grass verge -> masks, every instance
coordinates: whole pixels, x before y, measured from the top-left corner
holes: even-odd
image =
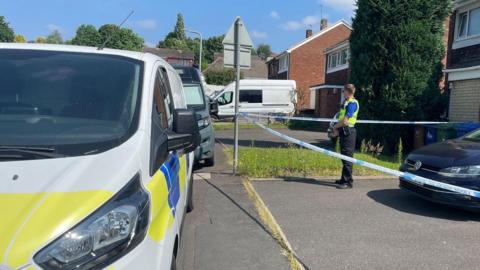
[[[214,122],[213,125],[214,129],[217,130],[233,130],[234,128],[234,123],[230,122]],[[242,123],[238,125],[240,129],[260,129],[260,127],[255,124]],[[279,123],[276,123],[268,125],[268,127],[273,128],[287,128],[287,126],[283,124]]]
[[[271,148],[241,147],[239,150],[239,173],[244,176],[259,178],[270,178],[294,176],[299,177],[339,176],[342,168],[342,164],[340,160],[313,151],[292,146],[287,148]],[[398,170],[400,163],[396,162],[393,158],[384,157],[382,156],[377,158],[367,154],[356,153],[355,158],[388,168]],[[354,176],[374,176],[385,175],[380,172],[359,166],[354,166]],[[232,148],[226,148],[227,156],[231,159],[233,151]]]
[[[305,269],[296,256],[293,250],[281,228],[259,195],[254,188],[249,180],[244,180],[243,184],[247,192],[249,197],[253,202],[256,209],[262,221],[267,227],[274,238],[280,246],[282,250],[282,254],[287,257],[291,270],[303,270]]]

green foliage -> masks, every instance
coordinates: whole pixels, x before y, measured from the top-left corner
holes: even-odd
[[[229,68],[225,68],[221,70],[208,70],[203,74],[205,75],[207,84],[218,85],[226,85],[236,80],[236,73],[235,69]],[[241,73],[241,78],[243,78],[243,73]]]
[[[139,51],[143,50],[144,39],[130,29],[126,28],[121,28],[116,25],[110,24],[102,25],[98,30],[92,25],[82,25],[77,29],[75,37],[71,40],[71,44],[75,45],[90,46],[97,46],[101,45],[108,40],[104,47],[109,48],[134,51]]]
[[[105,47],[124,50],[139,51],[143,50],[144,40],[130,29],[126,28],[120,28],[116,25],[110,24],[106,24],[99,28],[100,41],[102,44],[107,40]]]
[[[358,0],[356,16],[353,20],[353,31],[350,38],[351,54],[352,82],[357,86],[358,92],[357,96],[362,106],[360,114],[363,119],[412,120],[437,120],[445,109],[445,99],[441,94],[439,87],[439,82],[442,77],[441,68],[441,63],[444,53],[444,22],[452,10],[452,0],[401,0],[397,1],[375,0]],[[403,137],[406,146],[412,146],[412,130],[408,128],[396,129],[386,128],[373,128],[367,125],[361,125],[360,135],[386,146],[387,152],[393,152],[397,143],[396,138]]]
[[[74,45],[89,46],[94,47],[99,45],[100,43],[100,35],[97,30],[95,26],[83,24],[77,29],[75,37],[71,40],[71,44]]]
[[[204,57],[206,61],[204,62],[210,63],[214,61],[214,54],[217,53],[223,52],[223,46],[222,42],[225,37],[224,35],[219,35],[221,36],[214,36],[207,38],[209,39],[204,40]]]
[[[14,42],[14,38],[15,38],[13,29],[9,26],[9,24],[5,19],[5,18],[6,17],[0,16],[0,42]]]
[[[335,152],[340,153],[341,153],[341,151],[340,138],[336,138],[335,148]]]
[[[397,150],[396,159],[398,163],[402,163],[403,161],[404,152],[402,139],[400,137],[399,140],[397,147]]]
[[[240,174],[251,177],[267,178],[276,177],[286,177],[291,176],[295,177],[304,176],[318,176],[322,177],[329,176],[340,176],[343,163],[338,159],[327,156],[313,151],[292,146],[287,148],[269,148],[241,147],[239,150],[239,170]],[[367,154],[356,153],[355,158],[362,160],[392,169],[398,169],[400,164],[391,159],[382,156],[377,158]],[[359,166],[354,166],[354,175],[382,175],[379,172]],[[232,149],[227,150],[228,156],[231,157]]]
[[[36,38],[35,43],[38,43],[43,44],[41,43],[46,43],[46,38],[41,36],[39,37],[37,37],[37,40]]]
[[[364,138],[361,142],[360,151],[361,153],[365,153],[367,152],[366,143],[365,139]]]
[[[25,37],[25,36],[18,34],[19,35],[15,35],[14,40],[15,43],[26,43],[27,41]]]
[[[272,53],[270,45],[266,44],[260,44],[257,46],[256,53],[262,60],[265,60],[272,55]]]
[[[46,38],[45,43],[52,44],[61,44],[63,43],[63,39],[59,31],[58,30],[54,30],[53,32],[49,34]]]

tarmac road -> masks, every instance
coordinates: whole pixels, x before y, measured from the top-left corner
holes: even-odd
[[[330,183],[301,179],[297,181],[253,181],[254,186],[277,220],[300,259],[310,269],[479,269],[480,261],[480,215],[439,206],[416,197],[399,189],[397,180],[361,180],[356,182],[354,190],[338,190]]]

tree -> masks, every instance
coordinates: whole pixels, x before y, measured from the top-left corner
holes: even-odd
[[[44,37],[38,37],[35,42],[36,43],[46,43],[46,38]]]
[[[6,22],[5,18],[6,17],[0,16],[0,42],[13,42],[14,40],[14,32],[12,28],[10,27],[8,22]]]
[[[156,47],[162,48],[166,48],[179,49],[183,50],[190,49],[184,29],[184,21],[183,16],[181,13],[177,14],[177,19],[176,24],[172,32],[168,33],[164,40],[159,42],[158,46]]]
[[[71,40],[71,44],[73,45],[90,46],[94,47],[99,45],[100,43],[100,35],[98,31],[95,26],[83,24],[77,29],[75,37]]]
[[[140,51],[143,50],[144,39],[142,38],[130,29],[125,28],[121,28],[116,25],[110,24],[106,24],[101,27],[98,31],[100,36],[100,43],[102,44],[106,41],[105,47],[124,50]]]
[[[214,54],[216,53],[223,52],[223,46],[222,42],[225,37],[224,35],[219,35],[221,36],[214,36],[210,37],[204,41],[204,57],[206,61],[204,62],[210,63],[214,61]]]
[[[205,73],[206,80],[207,84],[216,85],[226,85],[236,80],[236,73],[235,69],[229,68],[223,68],[225,69],[217,70],[207,70]],[[241,78],[243,78],[243,73],[241,73]]]
[[[265,60],[272,55],[272,53],[270,45],[266,44],[260,44],[257,46],[256,53],[262,60]]]
[[[14,40],[15,43],[25,43],[27,42],[25,36],[18,34],[19,35],[15,35]]]
[[[45,43],[52,44],[61,44],[63,43],[63,39],[60,32],[57,30],[53,30],[46,38]]]
[[[439,82],[442,77],[440,64],[444,54],[444,22],[452,9],[452,0],[400,0],[396,1],[378,0],[358,0],[356,16],[353,20],[353,31],[350,38],[351,56],[351,80],[357,86],[360,103],[364,105],[361,109],[360,114],[362,118],[374,119],[403,120],[439,119],[439,113],[426,108],[436,108],[441,105],[441,92],[439,88]],[[360,134],[366,137],[367,141],[379,142],[385,145],[387,150],[392,151],[401,135],[406,146],[411,146],[412,140],[412,129],[388,129],[366,127],[360,130]]]
[[[186,35],[184,30],[185,28],[184,19],[182,14],[180,13],[177,14],[177,19],[176,24],[174,30],[175,38],[179,39],[180,40],[186,40]]]

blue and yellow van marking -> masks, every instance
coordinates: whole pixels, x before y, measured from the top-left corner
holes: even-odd
[[[147,189],[151,192],[151,199],[152,219],[148,234],[151,239],[159,243],[163,240],[167,231],[172,227],[175,217],[175,210],[179,201],[181,192],[184,190],[185,184],[185,179],[187,171],[187,162],[185,154],[179,158],[177,154],[172,154],[167,159],[160,169],[156,172],[151,180],[147,185]]]

